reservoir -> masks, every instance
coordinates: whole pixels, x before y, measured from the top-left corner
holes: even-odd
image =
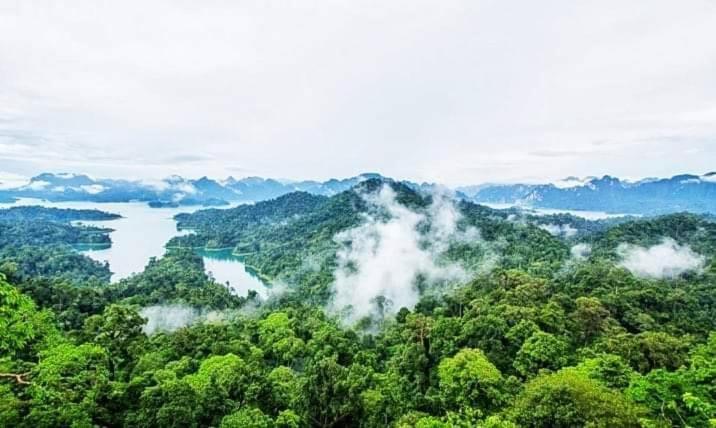
[[[196,211],[202,207],[150,208],[145,202],[107,203],[83,202],[52,202],[35,199],[21,199],[12,204],[0,204],[0,208],[24,205],[38,205],[49,207],[79,209],[96,209],[121,215],[120,219],[107,221],[83,222],[84,224],[110,228],[115,230],[111,233],[112,245],[108,248],[88,248],[80,251],[91,258],[102,262],[107,261],[112,272],[112,282],[116,282],[131,275],[143,271],[150,257],[161,257],[165,250],[164,246],[172,237],[188,233],[176,230],[176,223],[173,218],[178,213]],[[267,290],[266,285],[229,251],[216,252],[202,251],[205,269],[218,283],[225,284],[237,294],[244,296],[252,289],[265,296]]]

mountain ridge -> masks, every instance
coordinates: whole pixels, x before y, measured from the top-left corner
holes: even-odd
[[[535,208],[602,211],[612,213],[641,214],[652,215],[683,211],[702,213],[716,213],[716,174],[708,173],[703,175],[681,174],[668,178],[655,179],[651,178],[635,181],[623,180],[610,175],[588,179],[580,185],[569,187],[559,187],[553,183],[543,184],[509,184],[484,186],[468,196],[476,203],[493,203],[529,206]]]
[[[702,175],[680,174],[667,178],[645,178],[637,180],[621,179],[611,175],[579,177],[571,176],[555,182],[538,184],[522,183],[503,184],[489,183],[448,188],[435,183],[399,181],[414,189],[429,192],[438,188],[450,190],[456,198],[484,204],[503,204],[536,208],[596,211],[612,213],[651,215],[683,211],[699,213],[716,213],[716,172],[711,171]],[[59,202],[65,201],[114,202],[143,201],[153,207],[186,206],[190,205],[217,206],[233,203],[257,202],[276,198],[291,192],[302,191],[316,195],[331,196],[347,190],[364,181],[372,179],[390,179],[378,173],[370,172],[346,178],[331,178],[325,181],[309,180],[294,181],[253,176],[238,179],[230,176],[225,179],[215,179],[205,176],[195,179],[174,175],[158,181],[94,178],[85,174],[44,172],[33,177],[24,185],[0,190],[0,201],[11,202],[16,198],[36,198]]]

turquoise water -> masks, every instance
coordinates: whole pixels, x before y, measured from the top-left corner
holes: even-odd
[[[22,205],[40,205],[49,207],[83,209],[95,209],[120,214],[122,219],[106,221],[84,222],[84,224],[110,228],[115,230],[111,233],[112,245],[108,248],[82,248],[81,252],[94,259],[102,262],[107,261],[113,274],[112,283],[142,271],[151,257],[161,257],[165,252],[164,246],[171,237],[189,233],[185,231],[177,231],[173,216],[178,213],[195,211],[201,207],[159,208],[151,208],[142,202],[113,203],[75,202],[51,202],[34,199],[21,199],[13,204],[0,204],[0,208]],[[207,273],[211,273],[218,283],[227,284],[237,295],[246,295],[249,289],[255,289],[260,295],[266,293],[266,286],[247,270],[242,262],[228,253],[202,252]]]
[[[244,265],[239,258],[233,255],[231,250],[209,251],[199,251],[203,258],[205,266],[205,270],[213,276],[219,283],[226,284],[235,294],[243,296],[248,294],[249,290],[255,290],[261,297],[266,297],[267,288],[263,281],[256,276],[252,270]]]

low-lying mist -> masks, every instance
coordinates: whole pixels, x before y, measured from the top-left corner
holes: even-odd
[[[577,234],[578,230],[569,224],[561,224],[563,225],[555,224],[542,224],[538,227],[544,230],[555,236],[562,236],[568,238],[575,236]]]
[[[645,247],[629,244],[620,244],[617,249],[620,260],[619,264],[637,276],[649,278],[673,278],[689,271],[701,272],[705,264],[705,257],[695,252],[687,245],[681,245],[670,238],[664,238],[661,243],[650,247]]]
[[[424,211],[412,210],[397,202],[394,190],[386,185],[376,194],[363,195],[371,208],[361,225],[337,234],[334,239],[340,246],[337,255],[338,266],[334,273],[334,296],[329,309],[340,314],[344,322],[351,324],[368,316],[393,314],[402,307],[412,308],[418,301],[420,294],[418,284],[436,286],[453,284],[467,279],[465,269],[458,263],[446,261],[443,255],[453,241],[475,241],[480,239],[477,229],[458,230],[458,222],[461,216],[448,194],[437,192],[433,195],[433,203]]]
[[[203,320],[206,315],[202,313],[199,309],[189,306],[173,304],[175,305],[157,305],[141,308],[140,315],[148,321],[144,326],[143,331],[150,335],[157,332],[172,332],[195,323]]]

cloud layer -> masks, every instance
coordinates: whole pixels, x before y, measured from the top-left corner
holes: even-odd
[[[704,256],[697,254],[687,245],[681,245],[670,238],[664,238],[661,243],[647,248],[629,244],[620,244],[617,250],[620,260],[619,264],[635,275],[648,278],[673,278],[689,271],[699,272],[703,269],[705,262]]]

